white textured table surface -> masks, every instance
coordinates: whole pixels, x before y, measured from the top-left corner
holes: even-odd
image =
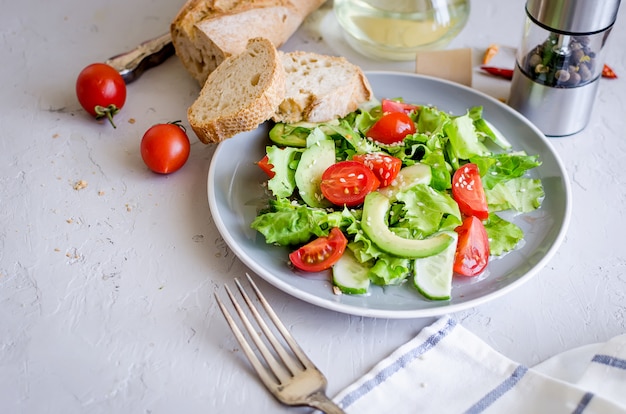
[[[0,35],[2,93],[0,119],[0,408],[3,413],[190,413],[309,412],[305,409],[287,409],[274,401],[251,372],[213,300],[213,291],[246,271],[218,234],[207,204],[206,177],[214,147],[201,145],[192,134],[192,157],[181,171],[169,176],[158,176],[145,169],[138,151],[142,132],[155,123],[182,119],[200,89],[174,57],[129,86],[127,103],[117,118],[118,129],[94,121],[79,107],[74,94],[74,80],[82,67],[131,48],[142,41],[163,33],[184,1],[114,0],[104,3],[77,1],[1,0]],[[573,213],[567,237],[556,255],[537,276],[502,298],[455,315],[462,324],[507,356],[530,366],[573,347],[605,340],[626,331],[626,222],[623,216],[626,193],[624,166],[626,159],[626,52],[626,12],[622,6],[607,51],[607,60],[621,77],[616,80],[602,80],[589,126],[578,135],[551,140],[568,169],[573,191]],[[329,393],[334,395],[434,319],[388,320],[356,317],[320,309],[293,298],[261,281],[260,285],[297,339],[329,378]],[[485,47],[491,42],[516,47],[521,39],[524,1],[473,0],[469,23],[450,47]],[[414,70],[412,65],[375,62],[353,55],[334,33],[323,11],[315,14],[284,47],[333,54],[344,53],[366,69]],[[75,191],[74,182],[85,180],[88,187]]]

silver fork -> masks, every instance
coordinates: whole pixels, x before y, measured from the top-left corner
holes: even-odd
[[[256,330],[230,289],[225,285],[225,289],[243,325],[265,361],[265,365],[254,351],[216,292],[215,296],[218,304],[227,322],[250,362],[262,381],[272,394],[282,403],[293,406],[307,406],[315,408],[329,414],[340,414],[345,412],[325,395],[327,384],[326,378],[307,356],[285,327],[249,275],[246,275],[266,314],[280,333],[290,348],[285,347],[268,326],[239,280],[235,279],[237,287],[261,330],[275,352],[271,351]]]

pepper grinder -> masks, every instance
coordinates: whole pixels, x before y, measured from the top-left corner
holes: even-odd
[[[619,8],[620,0],[528,0],[526,6],[526,19],[521,47],[517,51],[516,62],[508,104],[534,123],[547,136],[567,136],[583,130],[589,121],[602,72],[605,47]]]

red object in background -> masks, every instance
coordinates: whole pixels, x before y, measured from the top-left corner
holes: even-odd
[[[486,72],[492,75],[500,77],[507,79],[512,79],[514,70],[510,69],[501,68],[490,66],[481,66],[481,69]]]
[[[602,77],[609,78],[617,78],[617,76],[615,72],[609,66],[605,64],[603,67],[602,73]]]

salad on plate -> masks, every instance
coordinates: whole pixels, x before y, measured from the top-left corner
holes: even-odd
[[[452,280],[456,277],[476,277],[483,273],[491,258],[503,255],[517,248],[525,235],[520,227],[498,214],[505,211],[523,214],[539,208],[545,194],[541,181],[527,173],[541,164],[538,156],[514,149],[504,135],[485,119],[480,106],[470,108],[463,114],[452,115],[437,107],[406,102],[399,98],[370,102],[343,118],[325,123],[275,124],[270,131],[266,154],[257,164],[267,175],[267,203],[250,226],[263,235],[267,243],[288,247],[292,250],[286,262],[303,272],[330,272],[337,293],[367,295],[371,284],[386,286],[410,283],[428,300],[447,300],[451,298]]]

